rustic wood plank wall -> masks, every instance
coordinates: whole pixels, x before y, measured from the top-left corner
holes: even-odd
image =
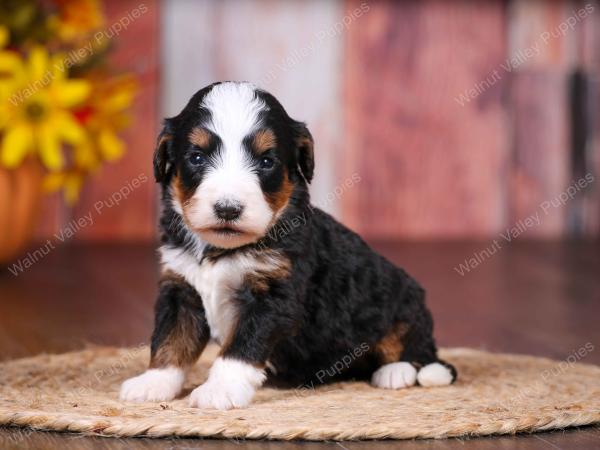
[[[574,78],[582,68],[581,51],[587,18],[580,19],[574,12],[584,8],[583,2],[551,2],[536,0],[512,2],[509,11],[511,54],[517,54],[525,49],[535,50],[533,56],[524,59],[514,70],[512,80],[511,105],[515,158],[512,173],[511,221],[516,221],[541,209],[541,224],[531,230],[531,235],[548,237],[581,231],[583,200],[589,192],[578,193],[564,205],[562,201],[548,204],[548,200],[555,199],[572,184],[587,173],[586,168],[578,165],[578,149],[573,148],[571,114],[572,91]]]
[[[473,2],[469,1],[448,2],[429,0],[418,2],[374,2],[361,27],[350,29],[346,43],[345,96],[346,174],[360,167],[364,181],[362,187],[344,196],[344,215],[352,226],[368,236],[395,238],[493,238],[528,219],[535,221],[518,234],[529,237],[598,236],[598,184],[595,180],[558,207],[550,203],[585,176],[597,178],[599,154],[597,132],[598,98],[598,3],[594,2],[526,0]],[[585,92],[573,90],[578,74],[583,73]],[[361,0],[347,1],[347,11],[356,7]],[[590,121],[589,130],[581,126],[582,120]]]
[[[502,99],[508,77],[494,75],[504,60],[506,52],[505,16],[502,2],[469,2],[422,1],[418,2],[374,2],[360,26],[349,30],[346,46],[345,90],[346,132],[345,174],[359,169],[364,180],[360,188],[350,191],[344,198],[344,214],[352,226],[368,236],[430,238],[437,237],[483,237],[498,232],[506,221],[506,180],[508,173],[509,143],[506,131],[506,111]],[[360,0],[347,2],[348,11],[360,4]]]
[[[585,105],[589,129],[589,134],[585,143],[585,153],[586,169],[594,172],[596,178],[600,178],[600,6],[597,2],[593,2],[596,11],[590,19],[585,22],[581,31],[582,35],[580,48],[581,66],[583,71],[587,76],[587,87]],[[584,217],[584,226],[583,230],[585,236],[600,236],[600,181],[591,186],[582,206],[582,210]]]
[[[118,38],[114,62],[141,75],[141,92],[135,107],[135,124],[127,133],[128,155],[120,162],[103,170],[87,187],[77,208],[68,211],[56,197],[47,198],[38,237],[44,238],[83,214],[143,173],[148,177],[123,205],[96,214],[94,226],[81,230],[74,239],[96,240],[115,239],[153,239],[156,209],[150,162],[159,116],[176,114],[196,88],[218,79],[248,79],[270,90],[283,101],[292,116],[307,121],[317,140],[317,176],[312,190],[315,200],[355,229],[373,238],[412,239],[492,238],[539,211],[541,203],[555,198],[577,179],[590,173],[597,179],[600,173],[600,7],[597,1],[494,0],[479,2],[465,0],[381,1],[349,0],[322,1],[239,1],[179,0],[175,2],[143,1],[149,10]],[[527,237],[596,236],[600,235],[600,187],[596,180],[563,206],[553,208],[525,233]],[[105,1],[111,22],[138,5],[138,1]],[[546,36],[585,8],[592,10],[559,36]],[[160,70],[164,81],[159,90]]]
[[[537,212],[541,203],[557,195],[566,188],[570,180],[569,117],[569,75],[575,68],[575,37],[573,32],[555,38],[546,34],[568,18],[567,2],[512,1],[508,12],[509,34],[509,53],[515,60],[511,76],[512,85],[509,108],[514,139],[514,157],[511,173],[510,221],[515,222]],[[566,208],[550,208],[540,224],[531,230],[531,234],[547,236],[564,234],[566,227]]]

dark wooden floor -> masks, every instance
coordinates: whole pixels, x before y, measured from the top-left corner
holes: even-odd
[[[454,269],[467,258],[487,247],[489,242],[475,243],[425,243],[405,244],[373,243],[377,249],[417,277],[428,290],[428,302],[435,316],[438,342],[442,346],[466,346],[504,352],[526,353],[564,359],[590,342],[595,348],[582,362],[600,364],[600,244],[596,242],[516,242],[503,248],[469,273],[461,275]],[[149,245],[97,245],[61,247],[52,252],[22,274],[15,276],[6,270],[0,273],[0,359],[10,359],[43,352],[60,352],[80,348],[87,343],[114,345],[134,345],[146,341],[151,333],[153,305],[157,272],[155,250]],[[312,449],[329,447],[355,449],[404,447],[438,449],[469,448],[486,449],[509,448],[528,449],[551,448],[600,448],[600,427],[587,427],[582,429],[520,436],[429,441],[324,443],[291,443],[214,440],[169,440],[93,438],[57,433],[35,433],[16,429],[0,430],[0,448],[59,448],[63,450],[93,448],[119,449],[124,448],[218,449],[235,448]]]

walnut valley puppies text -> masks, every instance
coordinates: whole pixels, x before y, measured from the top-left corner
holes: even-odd
[[[51,239],[47,239],[45,243],[35,250],[30,252],[25,256],[8,267],[9,272],[16,277],[44,258],[60,245],[68,241],[82,230],[93,226],[96,218],[103,214],[106,210],[117,207],[130,198],[131,195],[141,186],[148,181],[148,176],[142,172],[135,178],[128,181],[116,191],[104,199],[99,200],[94,203],[93,208],[86,213],[70,221],[56,232],[53,235]]]
[[[102,215],[103,210],[118,206],[129,198],[140,186],[148,181],[148,177],[143,173],[128,182],[117,191],[116,191],[108,197],[102,200],[100,200],[94,203],[94,209],[97,215]]]
[[[462,107],[475,99],[481,94],[496,85],[504,78],[506,74],[510,74],[545,52],[549,52],[551,47],[550,43],[554,40],[561,39],[569,33],[572,33],[575,28],[583,21],[589,18],[594,11],[594,4],[590,2],[578,9],[573,9],[568,17],[553,28],[544,30],[526,47],[515,49],[500,65],[490,72],[482,79],[458,95],[453,99]]]
[[[270,240],[278,241],[285,238],[289,234],[294,232],[299,227],[307,224],[307,214],[303,212],[299,214],[299,215],[279,222],[268,231],[267,236]],[[330,192],[326,195],[325,199],[321,202],[316,203],[316,206],[324,208],[341,198],[347,190],[352,188],[362,181],[360,174],[354,173],[338,185]],[[262,248],[266,247],[266,241],[262,240],[256,244]]]
[[[148,11],[147,7],[144,3],[140,3],[137,7],[132,9],[118,19],[107,28],[94,34],[93,37],[97,44],[101,45],[106,41],[118,36],[125,31],[138,19]]]
[[[583,177],[572,183],[563,191],[553,197],[541,202],[536,210],[530,215],[519,220],[499,234],[498,238],[493,240],[488,247],[476,252],[470,257],[466,259],[453,269],[460,275],[463,276],[473,270],[496,254],[504,247],[502,246],[509,244],[531,229],[540,226],[545,218],[558,209],[563,207],[596,180],[592,173],[588,173]]]
[[[315,379],[296,388],[295,392],[300,396],[314,389],[319,385],[326,383],[329,380],[335,379],[335,377],[341,375],[346,370],[350,368],[353,362],[369,352],[370,348],[367,343],[361,343],[358,347],[350,351],[332,364],[332,365],[326,368],[319,369],[315,374]]]
[[[56,78],[58,74],[67,73],[74,67],[80,65],[97,53],[108,44],[108,41],[118,36],[124,32],[138,19],[143,15],[149,11],[147,7],[143,2],[118,18],[108,27],[95,33],[92,38],[88,41],[81,43],[78,48],[69,51],[62,57],[53,62],[49,68],[36,79],[10,96],[9,101],[15,106],[32,97],[34,94],[48,86]]]

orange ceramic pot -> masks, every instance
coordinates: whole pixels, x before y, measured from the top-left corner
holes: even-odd
[[[13,170],[8,170],[0,167],[0,266],[13,262],[26,248],[33,236],[41,200],[41,185],[43,177],[43,171],[38,162],[32,159],[27,161],[19,167]]]

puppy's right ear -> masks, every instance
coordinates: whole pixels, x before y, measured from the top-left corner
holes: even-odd
[[[155,149],[153,162],[154,168],[154,174],[156,182],[159,183],[165,182],[169,177],[172,166],[172,161],[173,153],[172,155],[173,137],[172,128],[169,122],[165,120],[165,124],[157,139],[157,144]]]

